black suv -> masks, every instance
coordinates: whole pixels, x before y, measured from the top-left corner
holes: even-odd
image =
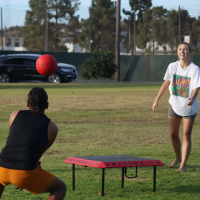
[[[50,83],[70,82],[74,80],[77,80],[78,76],[78,74],[75,66],[63,63],[58,63],[56,72],[52,75],[47,77],[48,76],[43,76],[38,73],[36,69],[36,63],[37,59],[42,55],[36,54],[9,54],[7,55],[1,55],[0,58],[0,83],[4,82],[19,81],[25,80],[28,81],[47,81]]]

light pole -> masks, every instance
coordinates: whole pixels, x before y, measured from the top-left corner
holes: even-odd
[[[1,6],[1,49],[3,52],[3,10]]]
[[[115,63],[117,67],[115,74],[115,80],[116,82],[120,81],[120,5],[121,1],[119,0],[117,0],[117,6],[116,21],[116,45],[115,49],[116,47],[115,54]]]
[[[45,20],[46,18],[45,29],[46,29],[45,36],[45,50],[47,53],[48,49],[48,11],[46,8],[46,16]]]
[[[181,43],[181,24],[180,11],[180,4],[179,6],[179,43]]]
[[[89,18],[89,53],[91,53],[91,12],[92,14],[91,10],[92,12],[92,7],[90,7],[89,10],[90,17]]]
[[[130,52],[130,37],[131,33],[130,28],[130,23],[131,19],[129,17],[129,54]]]
[[[135,13],[135,4],[134,6],[134,55],[136,55],[136,26]]]
[[[129,0],[129,3],[134,13],[133,14],[133,43],[134,41],[133,47],[132,56],[133,54],[136,55],[136,14],[135,16],[136,8],[134,4],[136,3],[132,0]],[[132,13],[131,11],[131,15],[132,17]]]

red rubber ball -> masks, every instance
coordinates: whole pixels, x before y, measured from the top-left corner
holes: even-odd
[[[38,72],[39,73],[44,76],[49,76],[55,73],[55,72],[57,68],[57,63],[56,59],[53,56],[46,54],[41,56],[37,59],[36,64],[36,68]]]

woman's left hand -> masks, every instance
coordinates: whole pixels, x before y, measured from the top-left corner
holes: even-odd
[[[191,106],[193,103],[193,98],[189,98],[188,101],[189,99],[188,106]]]

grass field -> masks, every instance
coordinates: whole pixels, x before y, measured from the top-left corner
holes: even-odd
[[[177,168],[171,170],[167,166],[174,160],[174,155],[170,140],[167,120],[167,116],[169,92],[167,92],[160,101],[158,112],[153,115],[151,107],[161,85],[157,84],[110,83],[82,83],[56,84],[37,83],[32,84],[28,83],[18,83],[16,84],[0,84],[0,150],[4,147],[8,132],[8,121],[11,111],[19,109],[26,109],[26,102],[27,94],[31,88],[36,86],[45,88],[49,96],[50,108],[46,111],[46,115],[54,121],[59,126],[59,134],[54,144],[44,155],[41,160],[43,168],[51,172],[61,179],[66,183],[68,189],[67,194],[65,199],[76,200],[98,200],[103,199],[124,200],[137,199],[156,200],[200,199],[200,113],[196,118],[192,136],[192,151],[187,164],[187,173],[176,173]],[[101,169],[87,168],[76,165],[76,190],[72,191],[72,165],[68,163],[63,163],[63,160],[70,156],[111,155],[128,155],[159,159],[167,165],[161,167],[157,167],[157,185],[155,194],[153,191],[153,167],[138,167],[138,178],[134,179],[125,179],[124,188],[121,188],[121,169],[106,169],[105,180],[105,196],[101,197]],[[10,185],[6,188],[1,200],[40,200],[47,199],[48,194],[33,195],[24,190],[20,192],[14,186]],[[128,171],[129,175],[135,175],[135,169],[131,167]],[[182,139],[182,128],[180,134]],[[198,98],[200,103],[200,95]]]

